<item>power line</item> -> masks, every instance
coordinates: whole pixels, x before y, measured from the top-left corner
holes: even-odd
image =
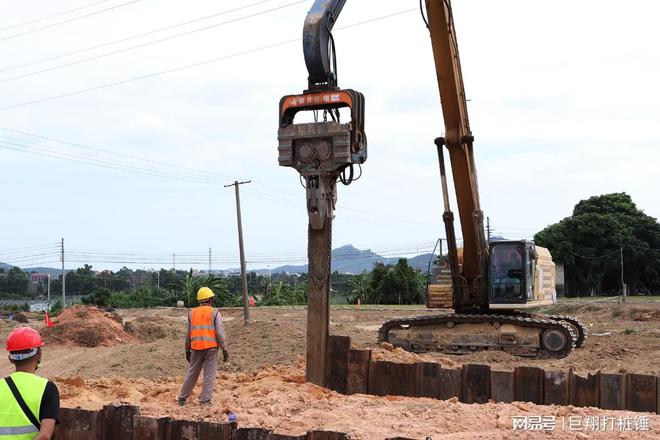
[[[87,8],[111,1],[109,0],[102,0],[97,2],[86,5],[79,7],[63,11],[43,17],[31,20],[3,28],[0,28],[0,32],[1,32],[19,27],[30,24],[56,17]]]
[[[4,149],[32,154],[41,157],[48,157],[66,161],[109,169],[124,171],[145,175],[170,179],[178,181],[203,184],[213,186],[219,186],[221,183],[216,180],[203,176],[188,175],[175,173],[153,167],[142,167],[115,161],[98,159],[83,155],[77,154],[65,153],[45,147],[37,146],[33,146],[0,140],[0,149]],[[272,194],[266,194],[256,191],[246,191],[246,194],[258,197],[259,199],[271,201],[298,210],[305,210],[304,207],[290,200],[284,199]],[[348,215],[342,215],[341,218],[352,222],[368,224],[374,224],[370,220]],[[436,230],[431,226],[426,226],[430,229]],[[370,214],[377,216],[379,214]],[[405,222],[405,220],[399,220]]]
[[[249,19],[255,17],[268,14],[273,12],[310,1],[308,0],[300,0],[263,11],[211,25],[178,34],[120,49],[78,60],[58,65],[45,68],[40,70],[18,75],[0,80],[0,83],[10,82],[11,81],[71,66],[126,52],[189,35]]]
[[[96,166],[104,168],[126,171],[152,176],[172,179],[182,181],[212,185],[218,185],[210,180],[169,173],[152,171],[148,169],[135,166],[125,165],[91,158],[78,155],[68,156],[66,154],[40,147],[32,147],[4,141],[0,141],[0,148],[33,154],[42,157],[49,157],[72,162]]]
[[[6,110],[58,99],[116,86],[140,80],[154,77],[195,67],[237,57],[269,49],[299,41],[299,39],[294,39],[285,41],[224,56],[191,64],[161,71],[143,75],[136,77],[79,90],[49,97],[33,100],[0,108],[0,110]]]
[[[9,253],[7,252],[23,251],[36,249],[49,248],[57,246],[57,243],[48,243],[46,244],[40,244],[36,245],[24,246],[13,248],[7,248],[0,250],[0,254]]]
[[[4,37],[0,38],[0,42],[18,37],[24,35],[36,32],[78,20],[106,12],[141,1],[142,0],[130,0],[130,1],[87,14],[47,25],[38,28]]]
[[[656,252],[660,253],[660,249],[648,248],[637,246],[632,245],[628,244],[623,244],[623,246],[635,249],[647,251]]]
[[[258,2],[212,14],[154,30],[137,34],[131,36],[116,40],[91,46],[81,49],[49,57],[18,65],[16,65],[0,69],[0,72],[3,72],[42,63],[88,51],[116,44],[122,42],[161,32],[212,18],[245,9],[273,1],[274,0],[263,0]]]
[[[48,97],[33,100],[7,106],[0,108],[0,110],[7,110],[63,98],[73,96],[141,80],[163,75],[180,71],[250,54],[301,41],[299,37],[294,39],[288,40],[250,49],[219,57],[169,69],[142,75],[127,79],[104,84]],[[356,23],[350,25],[334,29],[337,31],[370,23],[415,11],[418,9],[409,9]]]
[[[569,251],[572,255],[587,259],[600,259],[608,257],[616,253],[619,253],[619,249],[616,250],[611,252],[604,255],[598,256],[587,256],[581,255],[571,251]]]
[[[222,174],[176,165],[132,155],[128,155],[90,146],[38,135],[0,126],[0,130],[16,133],[73,146],[92,151],[146,163],[145,165],[109,158],[99,158],[98,155],[93,156],[77,153],[53,149],[42,144],[34,144],[30,145],[14,141],[8,141],[0,137],[0,148],[33,154],[42,157],[47,157],[82,164],[92,165],[103,168],[132,172],[145,175],[216,186],[220,185],[220,179],[230,177]],[[297,194],[295,200],[290,196],[266,193],[250,188],[245,188],[246,194],[296,209],[301,210],[306,210],[299,202]],[[413,221],[395,218],[362,210],[345,207],[343,209],[361,214],[393,221],[397,223],[410,223],[436,231],[436,226]],[[342,214],[341,218],[353,222],[373,224],[369,220],[351,215]],[[293,194],[294,193],[272,185],[260,184],[261,186],[274,189],[280,193]],[[185,174],[177,173],[163,167],[185,170]],[[147,164],[161,165],[159,167]]]
[[[210,176],[224,179],[229,178],[233,179],[235,177],[218,173],[201,170],[169,163],[127,154],[121,153],[87,145],[62,140],[35,134],[0,126],[0,130],[2,130],[50,141],[81,148],[112,155],[160,165],[172,168],[180,169],[197,173],[205,174]]]

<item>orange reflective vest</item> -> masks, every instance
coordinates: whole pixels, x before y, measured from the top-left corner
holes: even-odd
[[[199,307],[192,309],[190,316],[190,332],[191,348],[194,350],[204,350],[218,347],[218,343],[216,335],[216,330],[214,324],[214,319],[217,315],[213,313],[214,311],[211,306],[199,306]]]

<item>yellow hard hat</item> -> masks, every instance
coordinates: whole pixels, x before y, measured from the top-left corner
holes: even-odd
[[[210,288],[206,287],[202,287],[198,290],[197,295],[197,301],[202,301],[206,300],[215,296],[213,292]]]

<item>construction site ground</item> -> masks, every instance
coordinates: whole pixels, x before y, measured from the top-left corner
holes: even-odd
[[[470,405],[457,402],[404,397],[344,396],[304,382],[304,352],[306,312],[304,307],[251,308],[252,325],[244,326],[241,308],[222,310],[232,359],[226,364],[220,364],[214,405],[208,409],[198,406],[192,397],[189,407],[181,408],[176,405],[176,394],[186,367],[183,342],[186,309],[167,308],[118,310],[114,313],[80,310],[69,313],[69,319],[78,319],[100,326],[107,326],[109,331],[99,336],[86,329],[81,334],[64,325],[66,316],[46,333],[47,344],[39,373],[55,380],[61,389],[63,406],[93,408],[115,402],[141,405],[143,414],[225,421],[227,411],[238,414],[239,426],[266,427],[281,433],[299,434],[311,429],[324,429],[346,432],[357,438],[381,438],[398,435],[414,438],[544,438],[548,433],[512,430],[512,416],[557,416],[557,427],[552,438],[660,438],[660,416],[648,414],[652,431],[579,432],[560,429],[560,422],[572,416],[623,416],[640,417],[640,413],[583,408],[532,405],[527,403]],[[549,309],[547,313],[575,315],[588,324],[592,333],[585,347],[560,360],[536,360],[516,357],[500,352],[480,352],[462,356],[439,354],[417,355],[376,346],[377,330],[385,320],[397,317],[436,313],[423,307],[371,306],[367,307],[337,306],[331,310],[331,333],[351,336],[353,344],[361,348],[373,348],[375,358],[402,362],[433,361],[449,367],[467,363],[489,364],[495,369],[505,370],[524,365],[562,370],[647,373],[660,376],[660,299],[635,299],[619,305],[614,299],[563,301]],[[1,319],[0,337],[5,338],[12,328],[21,324]],[[12,369],[8,361],[0,363],[0,374],[7,375]],[[44,323],[32,315],[29,325],[41,329]]]

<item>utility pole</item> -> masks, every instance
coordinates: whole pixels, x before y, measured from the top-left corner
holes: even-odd
[[[209,255],[208,268],[208,272],[209,276],[211,275],[212,259],[212,249],[213,248],[209,247]]]
[[[624,281],[624,269],[623,256],[623,252],[622,250],[623,248],[621,243],[620,248],[620,257],[621,277],[622,298],[622,302],[626,302],[626,287]]]
[[[62,277],[62,309],[66,308],[65,279],[64,257],[64,240],[62,237],[61,242],[61,259],[62,267],[61,271]]]
[[[47,287],[47,307],[46,312],[49,312],[50,304],[50,291],[51,275],[49,274],[47,274],[47,278],[48,282]]]
[[[159,270],[155,273],[157,273],[157,287],[159,290],[160,286],[160,270]]]
[[[235,195],[237,214],[237,218],[239,241],[239,245],[241,270],[243,297],[244,319],[245,325],[249,324],[249,311],[248,292],[246,272],[246,267],[244,251],[244,246],[242,228],[241,212],[240,203],[239,185],[251,183],[251,180],[240,182],[236,181],[232,184],[224,185],[225,188],[233,186],[235,189]]]

